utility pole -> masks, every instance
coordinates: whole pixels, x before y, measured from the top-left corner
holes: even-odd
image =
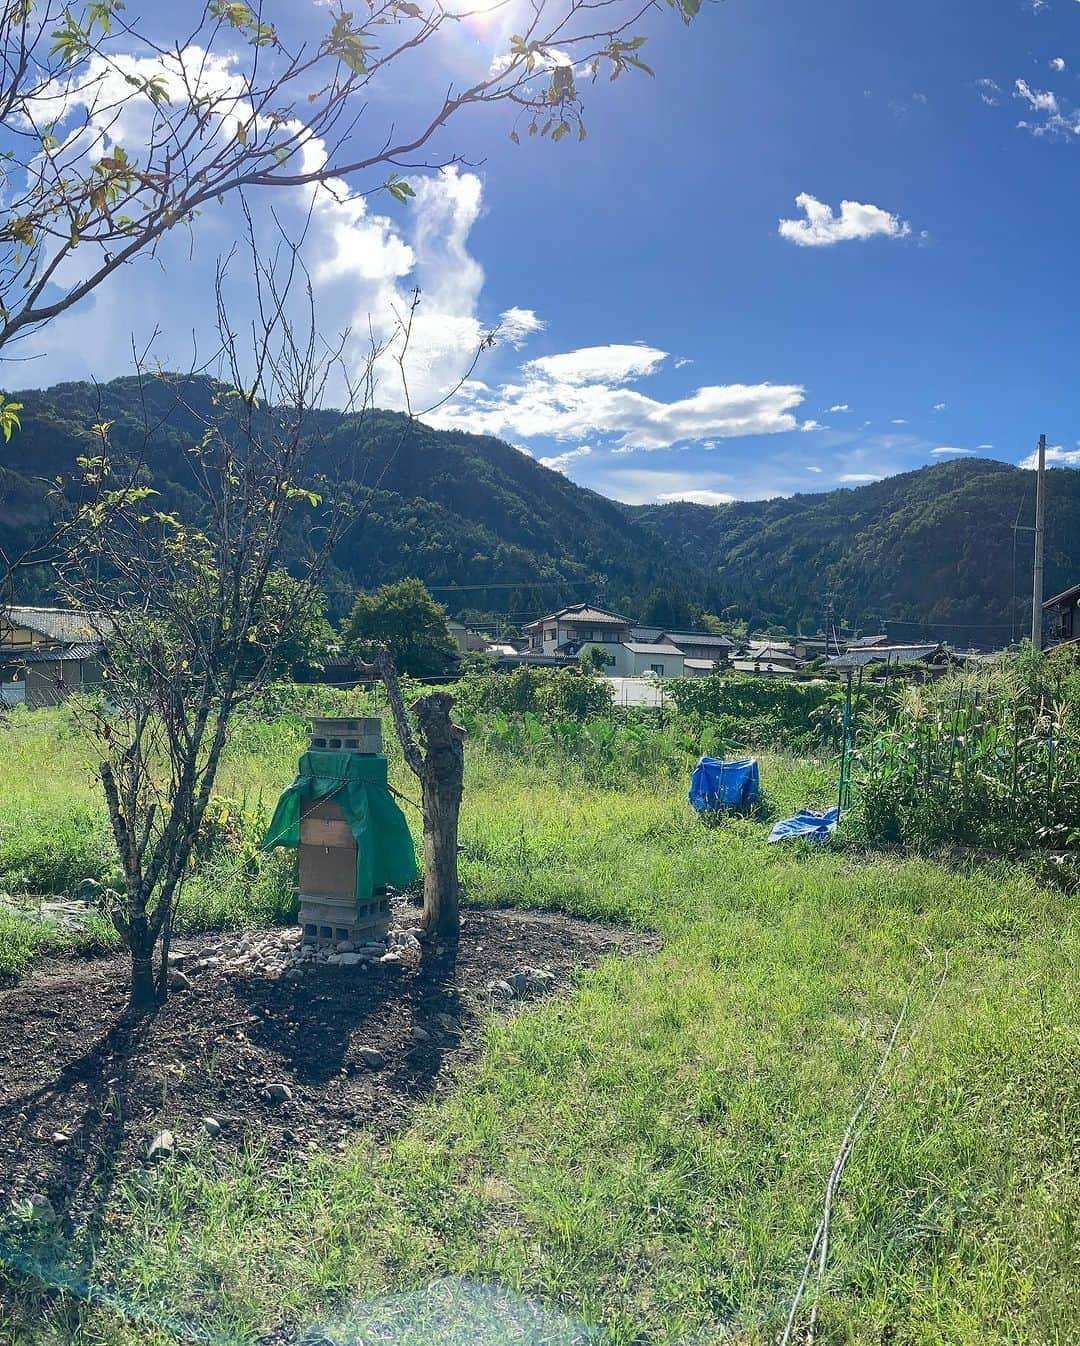
[[[1042,650],[1042,618],[1045,524],[1045,469],[1046,439],[1045,434],[1040,434],[1038,450],[1033,578],[1033,603],[1031,637],[1032,648],[1038,651]]]

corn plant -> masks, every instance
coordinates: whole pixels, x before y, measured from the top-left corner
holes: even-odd
[[[969,681],[954,679],[937,688],[910,685],[896,695],[893,705],[866,723],[858,733],[853,758],[856,823],[871,843],[948,844],[1020,850],[1080,845],[1080,712],[1075,675],[1047,660],[1040,663],[1013,662]]]

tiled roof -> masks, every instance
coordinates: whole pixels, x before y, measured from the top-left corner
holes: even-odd
[[[577,623],[597,625],[605,624],[630,626],[629,619],[609,611],[583,603],[564,608],[527,624],[526,629],[548,622],[567,620]]]
[[[835,668],[851,668],[868,665],[876,662],[899,663],[907,663],[924,661],[941,652],[941,645],[936,644],[880,646],[850,650],[846,654],[828,659],[827,666]]]
[[[111,629],[111,623],[103,614],[67,609],[15,605],[4,607],[0,619],[12,625],[31,630],[47,639],[65,642],[93,640]]]
[[[663,629],[662,636],[678,645],[684,643],[688,645],[705,646],[710,646],[718,648],[730,648],[734,645],[730,638],[725,635],[706,632]]]
[[[103,646],[101,642],[78,642],[48,647],[28,647],[5,650],[0,646],[0,660],[8,664],[32,664],[52,662],[59,662],[63,660],[74,661],[91,658],[102,650]]]
[[[653,644],[632,641],[623,643],[623,647],[636,654],[681,655],[680,651],[669,645]]]

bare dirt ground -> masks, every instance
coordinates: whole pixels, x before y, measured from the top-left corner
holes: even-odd
[[[426,946],[422,959],[413,965],[308,966],[288,977],[269,977],[223,966],[199,970],[154,1016],[133,1020],[125,1013],[127,965],[123,957],[43,962],[14,987],[0,991],[0,1209],[33,1195],[45,1197],[68,1227],[99,1209],[116,1175],[149,1164],[152,1140],[167,1128],[179,1152],[217,1127],[213,1145],[238,1148],[255,1142],[279,1154],[296,1147],[333,1147],[362,1127],[384,1135],[402,1127],[416,1101],[447,1085],[453,1073],[478,1052],[486,1013],[511,1013],[526,1001],[492,995],[491,984],[527,967],[554,973],[554,993],[568,988],[572,972],[617,952],[656,951],[657,939],[624,929],[545,912],[466,911],[459,945]],[[176,945],[190,968],[205,947],[219,948],[240,937],[215,935]]]

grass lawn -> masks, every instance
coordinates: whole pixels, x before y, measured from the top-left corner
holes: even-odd
[[[1013,866],[957,873],[925,859],[867,857],[850,849],[766,848],[760,822],[703,827],[685,803],[685,783],[658,776],[609,793],[526,759],[472,753],[463,829],[465,882],[472,902],[540,905],[660,930],[666,942],[658,956],[612,960],[580,978],[576,991],[489,1026],[482,1060],[444,1097],[420,1106],[409,1130],[387,1146],[360,1135],[343,1149],[269,1165],[257,1152],[228,1160],[210,1146],[128,1181],[93,1237],[7,1249],[27,1274],[12,1274],[0,1339],[31,1343],[253,1342],[279,1325],[320,1326],[332,1342],[574,1342],[587,1328],[603,1343],[771,1343],[782,1329],[820,1215],[825,1183],[850,1115],[875,1073],[904,1002],[908,1012],[834,1206],[817,1341],[829,1343],[1068,1343],[1080,1336],[1080,939],[1071,902]],[[42,786],[41,744],[56,734],[59,717],[26,734],[25,789],[0,796],[4,831],[36,810],[38,825],[96,855],[93,825],[71,823],[68,810],[95,807],[77,742],[62,758],[63,785]],[[236,744],[221,793],[268,797],[290,776],[300,729]],[[779,811],[829,802],[833,781],[822,767],[765,758],[762,777]],[[244,884],[219,902],[204,881],[204,919],[229,921],[244,914]],[[250,920],[271,918],[258,876]],[[77,1288],[41,1298],[38,1286],[67,1279]]]

